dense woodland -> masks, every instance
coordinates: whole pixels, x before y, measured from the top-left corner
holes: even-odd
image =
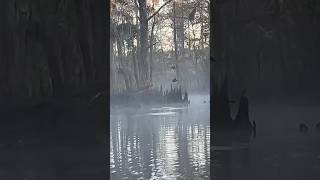
[[[47,1],[31,0],[6,0],[1,2],[0,11],[0,93],[1,99],[8,98],[23,99],[27,98],[36,99],[41,99],[47,97],[60,96],[71,96],[81,93],[86,93],[92,89],[106,90],[108,79],[108,45],[107,41],[108,33],[107,2],[95,0],[51,0]]]
[[[320,63],[319,59],[320,53],[320,34],[318,33],[320,29],[320,1],[314,0],[307,0],[303,1],[295,0],[217,0],[212,4],[211,13],[213,16],[211,23],[212,30],[209,32],[213,34],[210,42],[211,56],[211,95],[213,108],[211,112],[216,126],[226,127],[230,127],[233,123],[231,115],[234,100],[238,100],[243,90],[246,89],[247,95],[252,106],[254,103],[264,103],[268,100],[273,99],[278,103],[297,102],[314,103],[319,104],[320,76]]]
[[[152,85],[158,88],[162,85],[167,88],[175,77],[183,88],[201,87],[207,81],[199,74],[209,72],[206,49],[208,45],[208,1],[146,1],[142,0],[132,1],[112,1],[110,29],[106,27],[109,21],[107,12],[108,2],[83,0],[52,0],[44,2],[36,0],[5,0],[0,7],[0,74],[0,97],[47,97],[61,94],[61,92],[72,94],[92,88],[101,90],[108,86],[108,64],[111,64],[110,80],[111,92],[133,89],[135,90]],[[318,51],[320,40],[319,29],[320,3],[316,0],[299,1],[295,0],[217,0],[211,3],[214,7],[212,22],[215,27],[210,32],[212,36],[212,76],[216,83],[221,85],[227,73],[232,95],[239,95],[242,89],[246,88],[250,94],[303,94],[315,94],[320,90]],[[192,27],[200,27],[202,37],[192,33]],[[166,39],[162,36],[164,29],[168,30]],[[106,40],[110,31],[110,41]],[[196,83],[195,79],[199,80],[200,86]],[[111,57],[107,56],[110,49]]]
[[[1,168],[1,179],[102,179],[108,177],[105,165],[108,155],[106,145],[106,133],[109,125],[107,114],[106,101],[88,106],[88,102],[96,93],[108,90],[109,75],[108,36],[109,32],[108,1],[94,0],[3,0],[0,6],[0,135],[1,141],[0,145],[1,157],[7,164]],[[79,169],[96,169],[90,173]]]
[[[213,30],[214,38],[212,42],[212,56],[214,57],[212,65],[212,80],[221,87],[227,76],[229,85],[230,96],[239,96],[242,89],[247,88],[248,93],[257,97],[281,96],[291,98],[303,96],[316,97],[320,89],[320,63],[319,59],[320,37],[320,1],[314,0],[230,0],[226,1],[220,0],[216,0],[214,4]]]
[[[111,71],[110,73],[111,79],[110,86],[111,94],[127,93],[153,89],[158,89],[163,88],[164,91],[172,86],[177,89],[181,86],[183,90],[196,90],[209,89],[209,74],[210,70],[209,61],[209,0],[190,0],[186,1],[180,0],[132,0],[126,1],[114,0],[111,7],[110,56]]]

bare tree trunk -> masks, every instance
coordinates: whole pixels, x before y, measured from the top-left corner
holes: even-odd
[[[142,85],[144,86],[148,84],[149,79],[148,74],[149,76],[147,57],[148,47],[147,47],[149,43],[148,42],[148,18],[147,11],[146,0],[138,0],[139,4],[139,12],[140,18],[139,16],[140,22],[140,41],[139,68],[139,75],[141,82]]]
[[[125,69],[119,68],[118,72],[122,75],[125,83],[126,91],[130,91],[131,89],[130,80],[130,76],[129,78],[127,71],[126,73]]]
[[[180,80],[180,75],[178,63],[178,48],[177,35],[177,31],[176,16],[176,3],[174,0],[173,5],[173,16],[174,14],[173,21],[173,27],[174,43],[174,51],[176,52],[174,52],[176,64],[176,75],[178,80]]]
[[[154,38],[154,30],[156,22],[155,23],[155,18],[153,18],[152,29],[151,29],[150,44],[150,54],[149,52],[150,56],[149,54],[150,64],[150,80],[152,83],[153,64],[154,66],[153,59],[153,54]]]
[[[135,54],[136,49],[133,44],[132,54],[133,62],[133,64],[134,76],[136,84],[137,89],[138,88],[140,87],[139,80],[138,71],[139,71],[137,66],[136,53]]]

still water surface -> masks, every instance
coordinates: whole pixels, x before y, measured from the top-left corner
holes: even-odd
[[[203,179],[210,179],[210,115],[209,96],[190,96],[191,104],[187,106],[181,105],[152,106],[126,109],[112,108],[110,122],[110,148],[111,180],[117,180],[125,179],[132,180],[140,180],[156,179],[163,180],[188,179],[192,180]]]
[[[234,137],[229,138],[227,133],[223,134],[214,134],[214,141],[224,142],[213,148],[213,159],[212,164],[213,171],[211,175],[213,179],[222,180],[299,180],[303,179],[308,180],[320,180],[320,131],[316,129],[315,125],[320,121],[320,107],[317,105],[311,106],[304,106],[275,103],[273,104],[256,104],[252,103],[250,118],[255,120],[257,124],[257,133],[255,138],[251,138],[245,145],[241,146],[235,144]],[[299,123],[305,123],[309,128],[308,132],[302,134],[299,130]]]

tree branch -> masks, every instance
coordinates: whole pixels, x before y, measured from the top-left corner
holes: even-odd
[[[156,11],[149,17],[148,17],[147,21],[149,21],[151,19],[160,12],[160,10],[168,4],[174,0],[169,0],[166,2]]]
[[[140,8],[138,4],[137,0],[133,0],[135,5],[138,9]]]

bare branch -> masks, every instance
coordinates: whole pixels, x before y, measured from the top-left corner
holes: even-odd
[[[139,6],[137,0],[133,0],[136,7],[139,9]]]
[[[160,10],[168,4],[174,0],[170,0],[166,2],[162,5],[162,6],[149,17],[148,17],[147,21],[149,21],[151,19],[160,12]]]

